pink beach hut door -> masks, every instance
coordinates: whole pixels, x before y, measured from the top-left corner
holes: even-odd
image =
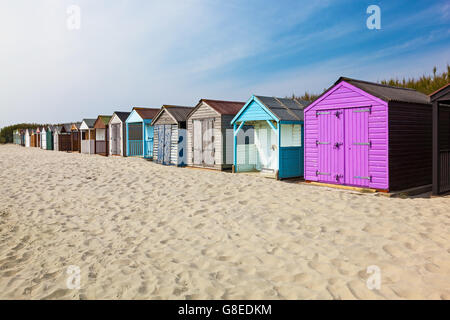
[[[318,169],[316,173],[320,182],[328,183],[343,184],[345,171],[344,166],[345,149],[344,146],[344,119],[343,110],[339,109],[332,110],[317,111],[317,116],[319,119],[319,139],[316,143],[318,148]]]
[[[369,165],[368,161],[369,151],[371,144],[369,140],[368,128],[369,120],[370,108],[366,107],[367,108],[350,108],[345,110],[345,169],[345,184],[364,187],[368,187],[371,180],[369,173]]]

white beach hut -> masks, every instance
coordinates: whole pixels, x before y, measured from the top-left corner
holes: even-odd
[[[46,150],[47,148],[46,142],[47,138],[47,129],[44,125],[44,128],[43,126],[40,132],[41,137],[41,141],[40,148]]]
[[[30,133],[31,133],[29,129],[26,129],[25,132],[25,147],[30,147]]]
[[[81,153],[88,154],[95,154],[95,138],[96,138],[94,125],[96,120],[97,119],[83,119],[83,120],[80,126],[81,136]]]

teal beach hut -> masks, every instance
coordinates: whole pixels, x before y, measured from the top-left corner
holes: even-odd
[[[46,149],[49,150],[54,150],[54,127],[49,125],[46,131]]]
[[[234,134],[234,151],[233,172],[249,172],[256,171],[278,179],[290,178],[303,176],[304,170],[304,144],[303,140],[304,124],[304,115],[303,110],[309,103],[297,99],[293,99],[259,96],[253,95],[231,122]],[[244,126],[246,130],[242,133]]]
[[[127,149],[127,156],[134,156],[152,159],[153,155],[153,149],[154,131],[151,122],[160,110],[160,109],[134,107],[126,121]]]

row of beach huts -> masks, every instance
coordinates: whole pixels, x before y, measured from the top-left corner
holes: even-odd
[[[256,172],[279,179],[302,177],[307,181],[375,189],[386,192],[432,185],[434,194],[450,192],[450,85],[446,86],[429,96],[410,89],[401,88],[342,77],[311,104],[297,99],[269,97],[253,95],[247,102],[224,101],[201,99],[195,107],[164,105],[161,109],[135,107],[128,112],[115,112],[111,115],[104,115],[74,123],[48,126],[14,132],[14,143],[28,147],[35,147],[50,150],[109,156],[144,157],[164,165],[189,166],[237,172]]]

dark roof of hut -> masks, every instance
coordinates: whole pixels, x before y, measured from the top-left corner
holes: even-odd
[[[434,101],[438,99],[450,99],[450,83],[448,83],[448,84],[439,89],[432,93],[430,95],[431,100]]]
[[[254,96],[262,103],[281,121],[300,121],[304,120],[304,109],[308,104],[308,102],[302,100],[285,98],[281,98],[261,96]]]
[[[343,81],[347,82],[360,89],[387,102],[393,101],[413,103],[428,104],[430,103],[430,98],[426,95],[413,89],[397,87],[381,84],[358,80],[345,77],[341,77],[336,81],[335,85]]]
[[[62,127],[64,128],[65,132],[71,132],[72,124],[70,123],[65,123],[67,124],[63,124]]]
[[[125,122],[128,117],[129,116],[131,112],[120,112],[117,111],[113,113],[116,114],[119,119],[123,122]]]
[[[158,113],[153,119],[152,124],[156,122],[163,113],[165,111],[167,111],[173,119],[177,122],[181,122],[186,121],[189,114],[193,109],[192,107],[182,106],[167,105],[163,105],[159,112]]]
[[[179,122],[184,121],[188,120],[187,119],[188,114],[192,111],[193,108],[192,107],[182,106],[164,106],[167,111]]]
[[[245,104],[245,102],[225,101],[219,100],[205,99],[201,99],[199,103],[203,102],[210,106],[211,107],[220,114],[223,115],[234,115],[238,113],[242,108]]]
[[[89,128],[93,128],[95,123],[97,119],[83,119],[83,123],[84,121]]]
[[[157,115],[160,110],[161,109],[150,108],[146,108],[136,107],[132,109],[135,110],[139,115],[142,119],[152,119]]]

